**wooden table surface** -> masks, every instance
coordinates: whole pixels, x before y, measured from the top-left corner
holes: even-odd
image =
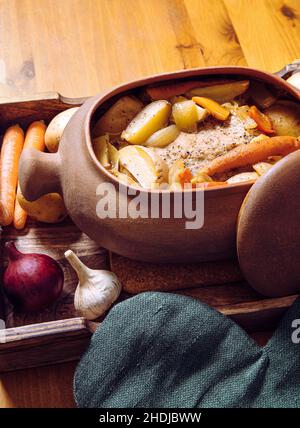
[[[276,71],[300,56],[300,0],[54,0],[0,0],[0,96],[13,96],[48,91],[57,91],[66,96],[75,97],[91,95],[124,81],[155,73],[186,68],[216,65],[246,65],[270,71]],[[54,366],[0,375],[0,407],[74,407],[72,395],[72,381],[75,363]],[[264,342],[269,333],[262,333],[256,336],[260,343]]]

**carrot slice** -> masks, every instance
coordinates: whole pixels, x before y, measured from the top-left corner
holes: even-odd
[[[193,177],[191,172],[189,168],[185,168],[179,175],[179,180],[182,187],[187,183],[191,183],[191,181],[192,177]]]
[[[4,134],[0,160],[0,202],[1,206],[0,213],[0,224],[3,226],[7,226],[13,221],[16,193],[18,178],[18,168],[19,160],[24,142],[24,134],[19,125],[15,125],[8,128]]]
[[[153,101],[156,100],[169,99],[174,96],[178,95],[182,95],[187,92],[193,89],[197,88],[204,87],[231,82],[233,80],[223,79],[213,79],[207,82],[195,81],[187,81],[176,83],[165,84],[147,87],[146,89],[146,93]]]
[[[34,121],[29,127],[26,133],[24,145],[22,150],[29,148],[34,148],[43,152],[45,148],[45,142],[44,138],[46,129],[46,126],[43,121]],[[27,218],[27,214],[25,210],[21,207],[18,201],[18,195],[22,194],[21,193],[20,186],[18,183],[17,195],[14,212],[14,216],[13,223],[15,228],[19,230],[24,228],[26,223]]]
[[[262,113],[257,107],[253,105],[249,109],[249,116],[256,122],[257,126],[258,129],[262,132],[269,135],[273,135],[275,132],[272,127],[272,125],[271,121],[268,116]]]
[[[221,173],[227,171],[244,166],[251,165],[264,160],[268,158],[269,156],[280,155],[284,156],[296,150],[300,149],[300,141],[294,137],[286,136],[278,136],[259,141],[253,141],[247,144],[243,144],[237,147],[225,154],[216,158],[207,165],[200,173],[204,173],[212,176],[217,173]]]
[[[214,117],[219,120],[224,121],[228,119],[230,112],[230,111],[225,108],[215,101],[211,99],[203,97],[193,97],[192,100],[193,101],[197,104],[204,108]]]

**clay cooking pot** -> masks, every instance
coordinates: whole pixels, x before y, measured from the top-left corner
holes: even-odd
[[[28,149],[23,152],[20,163],[20,182],[22,191],[26,199],[33,200],[49,192],[61,192],[70,216],[77,226],[100,245],[119,254],[134,259],[153,262],[193,262],[228,258],[235,254],[236,221],[240,207],[252,183],[233,184],[222,188],[213,188],[205,190],[191,190],[194,200],[197,192],[204,192],[204,226],[198,229],[185,229],[186,218],[174,218],[174,214],[169,218],[118,218],[118,208],[116,212],[117,218],[100,218],[95,211],[100,198],[97,194],[97,186],[102,183],[109,183],[116,189],[121,206],[126,205],[131,196],[119,191],[118,180],[100,165],[93,152],[91,138],[91,129],[104,107],[113,103],[117,98],[138,88],[160,82],[186,80],[217,76],[245,79],[256,79],[283,90],[296,101],[300,102],[300,92],[278,76],[247,67],[212,67],[206,68],[187,70],[153,76],[125,84],[87,100],[72,118],[65,130],[57,153],[43,153]],[[150,196],[152,191],[141,189],[145,196]],[[174,193],[171,193],[171,215],[174,202]],[[156,190],[159,194],[161,200],[163,192]],[[121,188],[127,190],[124,184]]]

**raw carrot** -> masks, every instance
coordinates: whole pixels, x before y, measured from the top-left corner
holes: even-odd
[[[24,145],[22,150],[29,148],[34,148],[43,152],[45,148],[45,142],[44,135],[45,137],[46,126],[43,121],[34,121],[29,127],[26,133]],[[27,218],[27,214],[25,210],[21,207],[18,201],[18,197],[21,193],[20,185],[18,183],[17,196],[15,204],[13,223],[15,228],[19,230],[24,228]]]
[[[0,213],[0,224],[3,226],[7,226],[13,221],[16,192],[18,180],[18,168],[19,160],[24,142],[24,134],[19,125],[15,125],[8,128],[4,134],[0,160],[0,202],[1,206]]]

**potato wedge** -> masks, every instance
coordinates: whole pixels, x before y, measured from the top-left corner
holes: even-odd
[[[146,157],[145,154],[146,154],[151,158],[153,163],[154,163],[158,178],[156,182],[156,183],[160,184],[161,183],[167,183],[168,181],[168,173],[169,169],[167,164],[164,160],[159,154],[159,151],[154,151],[150,148],[145,147],[141,146],[142,147],[137,147],[137,149],[142,155]]]
[[[121,137],[131,144],[135,144],[140,145],[145,143],[146,141],[153,133],[166,126],[171,112],[171,105],[168,101],[162,100],[158,100],[160,101],[155,101],[149,104],[139,112],[139,114],[131,121],[127,127],[122,133]]]
[[[143,103],[138,99],[132,96],[125,96],[121,98],[106,111],[96,124],[93,130],[93,136],[97,137],[107,133],[110,134],[120,134],[127,126],[132,119],[141,111],[143,107]]]
[[[264,114],[268,116],[272,123],[273,128],[278,136],[289,136],[298,137],[300,134],[300,105],[294,102],[285,100],[282,100],[268,108],[264,110]]]
[[[171,104],[167,101],[161,100],[159,101],[155,101],[149,104],[145,107],[140,112],[129,124],[126,129],[122,133],[121,137],[129,143],[134,144],[144,144],[147,139],[155,132],[164,127],[168,122],[171,112]]]
[[[197,111],[196,104],[191,100],[187,100],[189,101],[184,101],[175,103],[172,108],[172,115],[176,125],[179,129],[184,131],[191,132],[195,131],[199,116]]]
[[[270,138],[270,137],[264,134],[259,134],[259,135],[253,138],[252,138],[250,142],[255,142],[255,141],[257,142],[265,140]]]
[[[209,115],[208,111],[205,109],[197,105],[196,104],[196,108],[198,117],[198,122],[200,122],[207,118]]]
[[[121,183],[128,185],[134,186],[135,187],[139,187],[138,183],[129,175],[123,172],[117,171],[113,173],[118,179]]]
[[[108,135],[105,135],[98,137],[93,140],[93,147],[96,157],[101,164],[107,169],[110,165],[109,154],[108,149],[109,139]]]
[[[153,185],[167,182],[168,170],[167,164],[165,162],[160,156],[149,149],[142,146],[133,145],[122,148],[119,152],[119,158],[120,166],[125,168],[143,188],[151,188]]]
[[[258,162],[252,166],[256,173],[260,176],[264,174],[270,170],[274,164],[267,162]]]
[[[110,165],[110,169],[113,171],[118,171],[119,159],[119,152],[116,148],[115,146],[108,142],[107,146],[108,152],[108,156]]]
[[[171,125],[167,127],[157,131],[149,137],[145,143],[145,146],[150,147],[164,147],[168,145],[174,141],[178,136],[180,132],[176,125]]]
[[[255,180],[259,178],[259,176],[257,172],[243,172],[245,173],[240,173],[234,176],[233,176],[227,180],[227,183],[230,184],[242,182],[251,181]]]
[[[228,83],[214,85],[212,86],[196,88],[186,93],[189,98],[192,98],[197,96],[202,97],[209,98],[221,104],[231,101],[236,97],[243,94],[249,88],[249,83],[248,79],[243,81],[239,81]]]
[[[191,181],[192,184],[203,183],[208,182],[212,182],[213,180],[210,176],[204,173],[198,173]]]
[[[172,105],[179,102],[188,101],[188,98],[185,97],[180,95],[179,95],[172,97],[170,100],[170,102]]]
[[[266,161],[255,163],[257,164],[252,165],[253,169],[260,175],[262,175],[265,173],[273,166],[282,159],[282,156],[269,156]]]

